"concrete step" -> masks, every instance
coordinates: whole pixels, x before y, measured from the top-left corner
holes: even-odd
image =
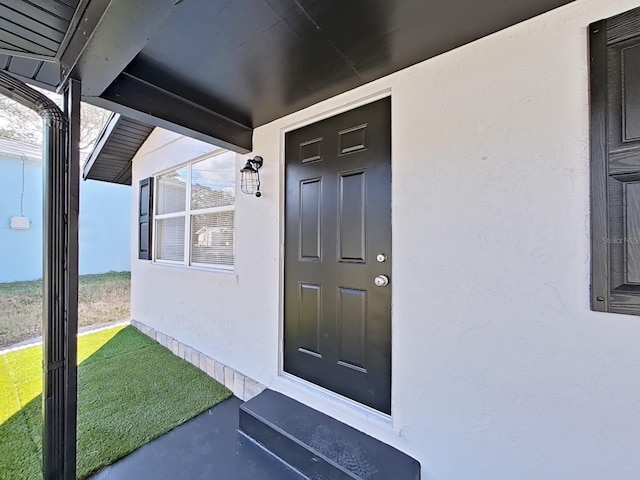
[[[241,406],[239,417],[239,431],[259,444],[285,463],[312,480],[420,480],[420,466],[419,462],[398,450],[330,417],[279,393],[270,390],[266,390]]]

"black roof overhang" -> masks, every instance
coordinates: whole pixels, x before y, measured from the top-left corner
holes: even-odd
[[[81,0],[55,58],[63,68],[57,86],[70,77],[81,79],[83,99],[149,125],[160,126],[240,152],[252,150],[252,129],[288,114],[570,2],[564,0],[258,0]],[[52,0],[37,0],[41,3],[56,3]],[[0,43],[4,37],[0,24]]]
[[[138,121],[113,113],[108,120],[100,133],[93,149],[83,167],[83,179],[88,180],[95,180],[126,185],[131,185],[132,179],[132,159],[153,131],[153,127]]]

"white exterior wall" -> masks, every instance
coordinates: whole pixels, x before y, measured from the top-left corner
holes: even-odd
[[[640,5],[640,0],[581,0],[254,130],[254,153],[264,156],[262,199],[238,194],[236,217],[237,262],[235,275],[153,265],[134,256],[132,317],[172,336],[266,385],[289,394],[409,453],[421,462],[425,480],[639,479],[640,471],[640,318],[589,311],[589,145],[587,25]],[[283,190],[282,141],[284,130],[348,108],[385,90],[392,94],[393,190],[393,351],[392,424],[279,376],[281,199]],[[193,140],[179,140],[153,153],[159,142],[178,136],[157,130],[134,161],[134,186],[140,179],[213,148]]]

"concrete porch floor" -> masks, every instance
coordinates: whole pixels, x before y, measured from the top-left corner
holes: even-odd
[[[147,478],[158,480],[168,479],[211,480],[300,480],[304,478],[237,432],[239,409],[242,401],[235,397],[231,397],[144,446],[92,476],[90,480],[137,480]]]

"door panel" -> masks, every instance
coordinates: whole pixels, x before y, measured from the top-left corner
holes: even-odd
[[[321,308],[321,286],[317,285],[299,282],[299,300],[300,312],[298,316],[300,337],[298,341],[299,345],[299,352],[320,356],[320,330]]]
[[[358,290],[339,287],[338,314],[338,325],[340,336],[340,347],[338,363],[342,366],[348,367],[366,373],[366,351],[365,347],[366,341],[367,299],[367,292],[363,290]]]
[[[338,224],[339,262],[351,262],[364,263],[366,255],[366,180],[366,173],[363,169],[357,172],[339,173]]]
[[[391,276],[391,154],[390,99],[387,98],[288,133],[285,139],[286,174],[285,227],[285,302],[284,365],[285,371],[383,412],[390,413],[391,356],[391,285],[376,287],[373,280],[379,275]],[[385,256],[383,263],[376,260],[378,253]]]
[[[322,188],[322,178],[306,180],[300,182],[300,194],[299,198],[300,205],[299,209],[300,213],[299,226],[299,259],[302,261],[319,261],[321,257],[321,245],[322,225],[321,220],[322,204],[321,200]]]

